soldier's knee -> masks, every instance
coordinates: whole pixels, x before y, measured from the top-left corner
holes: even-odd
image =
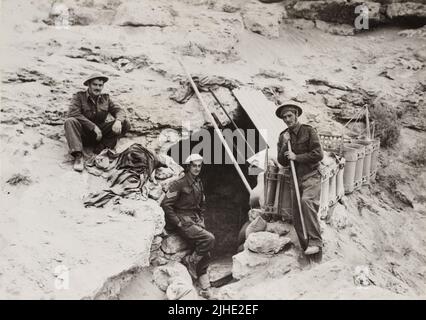
[[[77,119],[73,117],[71,117],[67,118],[64,122],[64,126],[66,130],[68,128],[71,127],[79,126],[80,124],[78,120],[79,119]]]
[[[215,241],[215,237],[212,233],[207,231],[206,234],[206,241],[209,248],[210,249],[212,249],[214,247]]]

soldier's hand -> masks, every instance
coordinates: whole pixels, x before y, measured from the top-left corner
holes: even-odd
[[[100,141],[102,138],[102,133],[98,126],[95,126],[94,131],[96,135],[96,141]]]
[[[122,128],[122,126],[121,121],[117,120],[116,120],[113,125],[112,128],[113,133],[115,133],[117,135],[121,134]]]
[[[288,151],[287,151],[283,154],[290,160],[291,160],[295,161],[296,159],[296,154],[292,152]]]

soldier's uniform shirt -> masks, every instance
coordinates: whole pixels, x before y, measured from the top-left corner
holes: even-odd
[[[195,251],[198,255],[203,257],[197,267],[197,271],[199,275],[206,273],[210,258],[210,251],[214,248],[215,239],[214,235],[205,229],[204,219],[203,214],[205,210],[206,202],[202,180],[198,177],[193,177],[190,173],[186,173],[185,176],[172,183],[161,205],[165,213],[166,223],[166,227],[170,229],[174,227],[180,235],[195,247]]]
[[[292,150],[296,155],[296,160],[294,161],[297,175],[300,180],[307,175],[317,171],[319,164],[323,157],[323,153],[319,139],[315,129],[308,125],[298,123],[291,129],[288,128],[281,132],[278,143],[278,162],[285,167],[290,165],[289,159],[283,155],[288,150],[288,146],[284,142],[283,136],[285,132],[289,131]]]
[[[82,152],[83,145],[100,145],[101,148],[107,147],[114,148],[119,137],[124,135],[130,129],[130,125],[125,116],[125,112],[117,105],[112,101],[108,94],[102,94],[95,98],[91,96],[87,91],[81,91],[74,94],[69,107],[68,116],[64,123],[65,133],[69,148],[71,154]],[[121,121],[122,125],[121,134],[117,135],[111,130],[115,121],[105,122],[109,113],[117,120]],[[95,125],[98,126],[102,133],[102,139],[100,142],[96,141],[96,136],[94,132]]]
[[[182,224],[188,221],[187,217],[198,223],[198,222],[202,217],[202,215],[205,210],[205,198],[203,186],[201,179],[198,177],[194,177],[190,174],[186,172],[185,176],[171,183],[164,199],[161,205],[165,213],[166,218],[166,222],[173,226],[178,226],[180,222]]]
[[[81,91],[74,94],[71,103],[68,114],[68,117],[77,118],[84,128],[90,131],[94,130],[95,125],[99,125],[105,123],[108,113],[110,113],[116,120],[123,121],[125,120],[125,112],[121,108],[113,102],[108,94],[100,94],[96,99],[91,96],[87,90],[85,91]]]
[[[295,168],[299,183],[299,189],[301,196],[301,204],[308,240],[304,240],[297,201],[294,201],[293,216],[294,226],[303,250],[309,245],[313,245],[322,246],[322,241],[319,223],[317,215],[319,208],[319,204],[321,189],[321,178],[318,170],[319,164],[323,157],[323,153],[319,139],[315,129],[308,125],[297,123],[293,128],[284,130],[280,135],[278,145],[278,161],[282,166],[290,166],[290,160],[283,154],[288,150],[288,146],[284,142],[283,136],[285,132],[289,131],[292,150],[296,155],[296,160],[294,160]]]

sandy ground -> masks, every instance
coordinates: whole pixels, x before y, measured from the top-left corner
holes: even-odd
[[[400,28],[385,28],[352,37],[331,35],[305,24],[300,29],[286,22],[281,25],[279,38],[270,38],[245,30],[241,14],[228,13],[203,5],[194,6],[186,2],[172,1],[165,4],[173,10],[170,27],[120,27],[108,20],[111,13],[96,2],[82,7],[89,12],[96,12],[96,19],[87,26],[74,26],[64,29],[44,24],[50,8],[50,1],[2,1],[1,78],[1,150],[0,281],[0,298],[33,298],[40,299],[93,297],[110,277],[128,269],[147,265],[151,239],[162,227],[162,212],[156,203],[143,203],[137,218],[124,216],[112,208],[101,210],[83,208],[81,198],[86,192],[98,190],[103,180],[85,173],[79,174],[72,171],[62,127],[71,94],[83,88],[81,83],[85,76],[98,70],[111,77],[105,88],[126,109],[132,120],[133,130],[125,143],[136,141],[153,148],[159,147],[158,135],[165,128],[182,129],[182,119],[190,120],[192,127],[201,127],[206,121],[197,100],[193,98],[183,106],[169,99],[185,76],[176,60],[180,56],[193,74],[220,75],[257,88],[279,87],[281,100],[297,99],[302,102],[306,111],[302,120],[324,130],[341,129],[342,125],[335,121],[333,110],[325,105],[324,97],[340,97],[342,92],[328,87],[306,84],[307,79],[322,79],[373,94],[393,107],[422,101],[416,89],[425,78],[424,62],[417,58],[425,49],[422,38],[399,36]],[[404,156],[425,139],[425,130],[404,125],[399,143],[395,147],[382,152],[378,184],[349,196],[346,228],[340,229],[331,223],[323,225],[326,250],[322,264],[268,279],[265,275],[243,280],[226,287],[219,293],[222,298],[273,299],[295,298],[424,298],[426,293],[425,198],[425,172],[407,162]],[[360,290],[353,282],[356,266],[368,266],[375,283]],[[69,267],[71,278],[69,291],[55,289],[55,269],[59,264]],[[137,283],[122,298],[144,298],[146,293]],[[401,193],[412,197],[411,206],[397,198],[389,181],[395,181]],[[31,180],[14,186],[6,182],[18,172]],[[413,122],[419,113],[403,118],[406,123]],[[110,10],[115,10],[117,1],[110,1]],[[386,70],[393,80],[379,75]],[[232,98],[223,97],[232,107]],[[123,67],[118,59],[127,59]],[[425,105],[418,105],[420,112]]]

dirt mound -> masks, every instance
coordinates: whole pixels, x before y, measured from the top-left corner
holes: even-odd
[[[184,86],[185,78],[176,58],[181,58],[192,74],[219,77],[261,90],[274,102],[291,100],[304,105],[303,121],[321,130],[349,133],[363,131],[362,121],[350,128],[343,125],[366,104],[392,112],[397,134],[387,149],[382,148],[377,183],[349,197],[346,218],[341,210],[322,223],[326,245],[324,263],[306,269],[298,265],[285,274],[263,268],[257,278],[244,279],[223,289],[221,298],[316,298],[320,297],[376,298],[383,294],[390,298],[424,297],[426,291],[425,280],[425,180],[422,143],[425,139],[425,67],[423,39],[424,29],[412,29],[422,20],[420,4],[376,2],[373,19],[386,21],[387,17],[416,17],[408,31],[398,26],[379,28],[360,34],[341,29],[337,23],[353,20],[353,1],[288,1],[269,4],[254,0],[246,1],[160,1],[127,2],[121,1],[62,1],[63,6],[54,10],[50,0],[34,1],[2,1],[1,112],[1,182],[0,251],[0,298],[116,298],[125,283],[135,277],[140,268],[149,264],[151,244],[163,227],[163,212],[154,200],[138,203],[141,211],[131,216],[109,207],[102,210],[83,208],[81,199],[85,193],[99,189],[103,179],[73,172],[63,132],[63,124],[72,93],[83,89],[82,80],[92,72],[103,72],[111,78],[104,89],[128,114],[132,127],[128,137],[121,141],[120,149],[133,141],[157,151],[165,141],[172,144],[182,137],[182,129],[190,126],[193,130],[210,126],[195,96],[182,105],[171,98]],[[221,88],[219,96],[224,97],[227,109],[237,120],[244,114],[227,88]],[[224,219],[244,197],[240,193],[230,208],[222,200],[223,211],[216,216]],[[342,21],[331,16],[337,9],[348,13]],[[56,289],[66,283],[65,271],[69,272],[69,290]],[[239,223],[239,215],[235,215],[229,228],[234,230]],[[214,197],[226,199],[214,184]],[[217,208],[212,207],[212,224],[219,227],[221,223],[213,219]],[[323,20],[334,24],[326,25],[305,19]],[[368,283],[368,290],[358,290],[358,284]],[[234,243],[235,238],[226,239],[223,233],[223,243]],[[278,259],[277,266],[288,264]],[[377,117],[378,127],[383,117]],[[333,4],[334,11],[326,11]]]

